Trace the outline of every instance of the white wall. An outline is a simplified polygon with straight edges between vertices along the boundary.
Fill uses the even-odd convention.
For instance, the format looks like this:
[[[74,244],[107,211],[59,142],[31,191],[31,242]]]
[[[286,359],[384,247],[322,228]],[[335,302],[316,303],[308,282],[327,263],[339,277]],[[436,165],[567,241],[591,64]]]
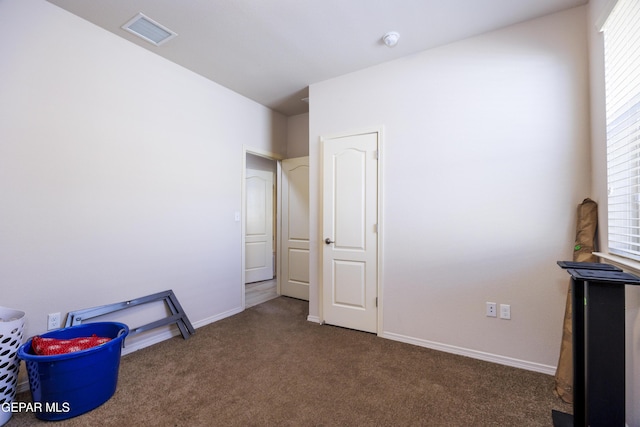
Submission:
[[[246,168],[249,169],[267,171],[273,172],[275,174],[277,170],[277,164],[275,160],[270,159],[256,155],[251,154],[247,152],[246,159]]]
[[[299,114],[300,115],[291,116],[287,118],[287,158],[305,157],[309,155],[309,113]]]
[[[604,70],[604,46],[603,35],[599,30],[599,26],[610,9],[611,4],[610,0],[590,0],[589,5],[588,27],[590,64],[591,128],[593,171],[592,177],[593,199],[599,203],[599,231],[600,251],[608,253],[607,244],[608,240],[607,225],[608,221],[607,206],[606,134],[606,130]],[[640,380],[640,288],[627,285],[625,298],[626,302],[626,396],[627,403],[626,408],[627,426],[640,426]],[[640,274],[640,263],[627,261],[619,266],[636,275]],[[614,262],[617,257],[611,259],[602,259],[603,262]]]
[[[0,282],[2,289],[0,304],[27,312],[26,336],[44,332],[47,313],[69,311],[122,301],[172,288],[196,327],[241,310],[243,286],[241,282],[241,223],[234,221],[234,212],[240,212],[244,146],[285,156],[287,118],[41,0],[7,0],[0,2]]]
[[[318,222],[320,136],[385,126],[382,151],[383,179],[383,330],[381,336],[553,374],[559,353],[565,300],[570,277],[557,266],[555,261],[572,259],[576,206],[590,194],[590,171],[586,7],[561,12],[310,86],[311,235],[312,247],[310,319],[321,318],[318,301],[319,248],[322,235]],[[511,321],[485,317],[485,301],[511,304]]]

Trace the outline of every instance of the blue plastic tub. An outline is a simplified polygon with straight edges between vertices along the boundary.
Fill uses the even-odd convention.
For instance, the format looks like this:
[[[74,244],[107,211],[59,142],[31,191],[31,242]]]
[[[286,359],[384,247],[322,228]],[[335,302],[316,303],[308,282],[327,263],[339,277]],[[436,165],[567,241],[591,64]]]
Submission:
[[[42,337],[61,339],[67,339],[93,336],[113,338],[104,344],[84,350],[60,355],[44,356],[33,354],[30,339],[18,349],[18,357],[25,361],[27,369],[33,402],[33,407],[36,417],[43,420],[61,420],[77,416],[96,408],[111,398],[116,391],[122,344],[129,331],[127,325],[115,322],[96,322],[60,329],[40,335]]]

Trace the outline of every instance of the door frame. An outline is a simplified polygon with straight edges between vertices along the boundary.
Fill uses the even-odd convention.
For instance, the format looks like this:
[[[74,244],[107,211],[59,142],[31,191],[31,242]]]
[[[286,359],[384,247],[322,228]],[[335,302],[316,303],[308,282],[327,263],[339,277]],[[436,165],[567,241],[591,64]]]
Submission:
[[[377,336],[382,336],[383,332],[383,241],[384,234],[383,217],[383,156],[384,125],[375,127],[363,128],[352,131],[348,131],[324,135],[320,135],[320,149],[319,186],[320,206],[318,218],[318,224],[317,245],[319,265],[318,268],[318,300],[320,324],[325,324],[323,299],[324,293],[324,280],[323,273],[324,267],[323,250],[324,240],[323,219],[324,193],[322,189],[322,185],[324,178],[323,174],[324,156],[322,147],[324,146],[325,140],[373,133],[377,133],[377,150],[378,154],[377,171],[377,256],[376,260],[377,264],[377,281],[376,285],[377,299]]]
[[[275,208],[276,212],[276,216],[275,220],[277,228],[276,233],[276,261],[275,270],[277,285],[277,293],[280,294],[280,259],[278,253],[281,243],[280,238],[281,202],[280,198],[281,196],[281,181],[280,177],[281,171],[281,161],[284,157],[275,153],[249,147],[243,144],[242,157],[241,199],[241,216],[240,220],[241,224],[241,278],[240,282],[241,298],[241,308],[243,311],[246,307],[245,294],[245,270],[246,266],[245,259],[245,250],[246,216],[247,212],[246,199],[246,174],[247,166],[246,162],[247,154],[265,158],[276,162],[276,204]]]

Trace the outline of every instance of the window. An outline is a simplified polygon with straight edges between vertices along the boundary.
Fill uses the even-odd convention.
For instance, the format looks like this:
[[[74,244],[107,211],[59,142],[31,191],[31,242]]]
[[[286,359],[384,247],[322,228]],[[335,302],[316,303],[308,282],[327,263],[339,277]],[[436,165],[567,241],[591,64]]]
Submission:
[[[608,214],[609,252],[640,261],[640,0],[618,0],[603,27],[604,35],[607,138]]]

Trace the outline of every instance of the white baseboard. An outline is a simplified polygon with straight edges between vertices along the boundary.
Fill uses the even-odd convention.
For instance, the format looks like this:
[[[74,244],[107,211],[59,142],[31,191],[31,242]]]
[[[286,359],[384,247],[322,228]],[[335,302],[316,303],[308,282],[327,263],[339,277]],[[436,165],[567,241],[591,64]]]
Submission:
[[[180,332],[174,324],[169,331],[159,332],[149,336],[146,338],[135,342],[130,345],[126,344],[122,351],[123,356],[164,341],[180,334]],[[195,330],[196,329],[223,319],[239,313],[243,311],[240,307],[203,319],[192,324]]]
[[[227,311],[201,320],[193,323],[194,328],[197,329],[204,326],[209,324],[214,323],[225,318],[230,317],[243,311],[244,311],[242,307],[238,307]]]
[[[317,316],[308,315],[307,320],[310,322],[312,322],[320,324],[320,318]]]
[[[415,345],[440,351],[464,356],[499,364],[518,368],[550,375],[555,375],[556,367],[494,354],[479,351],[421,339],[406,336],[390,332],[383,332],[380,337]]]

